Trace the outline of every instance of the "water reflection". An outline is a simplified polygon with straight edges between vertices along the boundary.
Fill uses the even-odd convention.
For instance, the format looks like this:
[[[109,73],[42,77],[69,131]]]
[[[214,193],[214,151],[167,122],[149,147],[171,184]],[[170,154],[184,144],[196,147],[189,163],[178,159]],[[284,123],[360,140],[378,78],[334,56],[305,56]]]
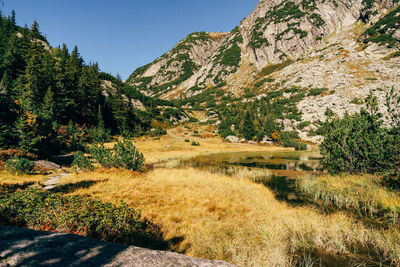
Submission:
[[[216,167],[231,166],[241,166],[250,168],[267,169],[278,176],[282,176],[293,177],[310,173],[318,173],[322,171],[320,160],[321,156],[318,152],[298,151],[293,152],[277,152],[273,153],[257,152],[245,152],[225,153],[221,153],[204,156],[195,157],[181,162],[181,166],[188,166],[202,168],[212,166]]]

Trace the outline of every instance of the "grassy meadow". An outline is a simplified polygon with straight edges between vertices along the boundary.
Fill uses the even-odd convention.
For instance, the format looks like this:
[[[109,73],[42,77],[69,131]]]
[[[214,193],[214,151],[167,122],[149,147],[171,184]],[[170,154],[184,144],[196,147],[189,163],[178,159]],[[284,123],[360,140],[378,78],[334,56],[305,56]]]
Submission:
[[[301,264],[341,265],[350,263],[359,264],[400,264],[400,232],[397,227],[383,228],[370,227],[357,220],[352,214],[345,211],[324,212],[311,205],[298,205],[294,206],[276,199],[274,193],[264,185],[255,183],[249,179],[242,179],[244,175],[228,176],[190,168],[186,169],[157,169],[141,174],[126,171],[103,169],[86,173],[79,173],[66,177],[63,182],[68,189],[76,184],[91,184],[74,189],[69,194],[94,196],[106,201],[117,203],[122,199],[130,206],[140,209],[144,217],[159,225],[172,250],[196,257],[224,260],[243,266],[287,266]]]
[[[357,266],[400,265],[400,231],[397,221],[400,203],[400,194],[384,189],[373,177],[361,176],[333,176],[323,175],[319,180],[307,175],[295,181],[296,194],[302,198],[300,202],[294,203],[277,198],[275,191],[268,186],[268,181],[275,177],[268,171],[260,169],[250,170],[246,168],[234,167],[227,170],[210,169],[178,168],[174,161],[183,158],[216,152],[262,151],[269,152],[288,150],[280,147],[240,144],[229,144],[216,137],[187,137],[183,129],[178,128],[157,140],[144,138],[137,140],[139,149],[144,155],[147,163],[167,162],[155,168],[150,167],[144,172],[139,172],[108,168],[98,168],[93,171],[73,173],[63,178],[56,191],[69,195],[90,196],[119,205],[121,200],[133,208],[140,210],[144,218],[159,226],[170,250],[201,258],[224,260],[242,266]],[[44,175],[15,176],[2,172],[0,176],[0,186],[3,194],[36,183],[42,183],[45,179]],[[388,223],[366,223],[367,219],[379,222],[382,216]],[[186,138],[200,143],[200,147],[192,147]]]

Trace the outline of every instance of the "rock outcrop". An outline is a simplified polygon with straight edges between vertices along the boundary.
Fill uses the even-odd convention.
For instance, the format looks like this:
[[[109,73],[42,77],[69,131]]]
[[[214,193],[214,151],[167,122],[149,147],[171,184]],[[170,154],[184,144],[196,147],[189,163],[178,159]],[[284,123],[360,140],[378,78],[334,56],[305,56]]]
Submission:
[[[248,79],[255,75],[267,66],[281,63],[290,60],[301,60],[306,55],[325,43],[326,39],[338,33],[349,31],[350,26],[358,22],[363,23],[365,28],[376,23],[389,11],[398,5],[398,0],[318,0],[314,1],[306,0],[260,0],[253,12],[245,19],[231,33],[209,33],[205,32],[193,33],[180,42],[169,52],[147,65],[138,69],[129,77],[128,82],[147,94],[172,99],[189,97],[200,93],[206,89],[227,82],[226,89],[236,93],[241,87],[249,87]],[[400,36],[400,31],[393,31],[393,36]],[[360,40],[369,38],[365,35]],[[355,36],[355,40],[361,36]]]
[[[223,266],[229,267],[233,265],[220,261],[213,261],[191,258],[180,254],[163,251],[158,251],[135,247],[103,242],[90,238],[70,234],[36,231],[22,228],[18,228],[6,226],[0,226],[0,267],[11,266],[127,266],[144,267],[167,266],[196,266],[200,267]]]

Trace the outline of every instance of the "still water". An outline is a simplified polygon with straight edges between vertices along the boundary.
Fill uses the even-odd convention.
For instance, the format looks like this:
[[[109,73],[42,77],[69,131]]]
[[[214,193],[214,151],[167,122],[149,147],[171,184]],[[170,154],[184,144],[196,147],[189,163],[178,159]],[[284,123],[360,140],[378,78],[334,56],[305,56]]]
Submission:
[[[217,167],[240,166],[244,167],[270,170],[274,174],[277,176],[294,177],[306,174],[316,174],[321,172],[322,168],[320,162],[321,155],[317,152],[299,151],[294,151],[292,152],[276,152],[272,153],[264,152],[238,152],[222,153],[200,156],[195,157],[181,162],[181,165],[200,168],[213,167]]]

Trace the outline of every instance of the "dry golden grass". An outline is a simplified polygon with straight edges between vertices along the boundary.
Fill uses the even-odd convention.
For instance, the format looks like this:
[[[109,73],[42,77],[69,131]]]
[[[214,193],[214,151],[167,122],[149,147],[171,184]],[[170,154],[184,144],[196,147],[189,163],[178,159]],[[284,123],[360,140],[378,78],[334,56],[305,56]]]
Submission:
[[[400,194],[380,185],[381,182],[379,178],[366,175],[353,175],[343,174],[334,176],[330,175],[326,175],[319,177],[305,176],[298,179],[297,182],[300,190],[310,195],[316,200],[322,200],[325,205],[332,205],[340,208],[351,209],[358,211],[367,216],[383,216],[395,223],[398,221],[400,213]]]
[[[122,199],[131,206],[140,209],[144,216],[160,226],[166,240],[182,240],[174,246],[171,244],[174,250],[184,252],[188,255],[212,259],[220,259],[244,266],[287,266],[299,264],[302,259],[304,264],[313,260],[306,255],[319,255],[324,265],[340,264],[347,265],[353,260],[357,262],[369,262],[377,265],[373,260],[378,260],[400,265],[400,235],[397,229],[384,230],[370,229],[343,213],[324,215],[314,208],[308,207],[294,207],[277,200],[272,192],[264,186],[245,179],[239,179],[189,168],[187,169],[157,169],[144,174],[136,174],[128,171],[116,170],[98,170],[94,172],[77,174],[66,177],[63,182],[67,184],[85,181],[98,181],[89,188],[77,188],[72,194],[96,196],[105,201],[117,203]],[[372,260],[367,255],[367,250]]]
[[[28,186],[35,184],[41,183],[45,181],[45,176],[43,175],[19,175],[11,174],[5,171],[0,171],[0,195],[7,193],[12,192],[16,190],[25,188]]]
[[[18,175],[12,174],[6,171],[0,171],[0,185],[12,183],[12,184],[19,183],[17,184],[30,183],[39,183],[44,181],[45,180],[45,176],[43,175],[30,175],[26,174],[22,175]]]
[[[293,148],[286,148],[274,146],[245,144],[234,144],[222,141],[220,137],[214,137],[202,138],[193,136],[193,130],[186,129],[182,127],[178,127],[173,129],[168,130],[168,135],[161,136],[159,140],[154,140],[150,138],[140,138],[133,141],[138,144],[138,150],[143,153],[147,163],[152,163],[179,158],[188,158],[200,155],[204,155],[212,153],[231,152],[251,152],[255,151],[264,152],[293,151]],[[210,133],[206,126],[190,126],[192,129],[196,127],[198,130],[200,135]],[[199,147],[190,146],[193,140],[200,143]],[[114,143],[110,143],[106,145],[111,148]],[[185,139],[189,139],[191,142],[185,142]],[[185,136],[183,133],[189,133]]]

